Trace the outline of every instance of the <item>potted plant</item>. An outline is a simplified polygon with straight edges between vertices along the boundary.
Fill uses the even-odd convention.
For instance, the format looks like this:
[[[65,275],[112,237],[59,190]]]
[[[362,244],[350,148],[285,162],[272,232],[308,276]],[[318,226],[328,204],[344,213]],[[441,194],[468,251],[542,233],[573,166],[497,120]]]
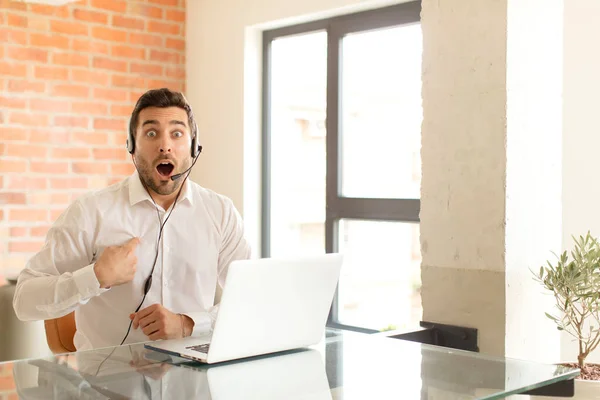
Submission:
[[[570,252],[570,258],[566,250],[561,254],[554,263],[547,261],[547,265],[540,267],[539,272],[534,273],[536,280],[554,295],[557,312],[553,314],[546,312],[546,316],[552,320],[560,331],[565,331],[577,341],[578,347],[577,362],[562,364],[568,366],[580,368],[581,373],[576,383],[576,397],[580,396],[581,392],[587,390],[582,388],[581,381],[600,381],[600,365],[585,362],[590,353],[600,345],[600,243],[588,232],[585,236],[573,237],[575,245]],[[600,390],[596,385],[593,391]]]

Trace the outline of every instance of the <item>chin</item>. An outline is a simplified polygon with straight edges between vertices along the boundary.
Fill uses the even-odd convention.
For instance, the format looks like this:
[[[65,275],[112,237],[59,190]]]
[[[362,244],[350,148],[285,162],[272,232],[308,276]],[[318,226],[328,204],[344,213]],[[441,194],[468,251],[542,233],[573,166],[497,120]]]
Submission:
[[[157,189],[158,189],[157,193],[161,195],[170,195],[174,193],[177,189],[177,188],[174,182],[164,182],[166,183],[161,183],[161,185],[159,185]]]
[[[157,181],[151,178],[149,181],[150,184],[147,185],[150,189],[159,195],[171,195],[176,191],[177,187],[176,182],[171,181],[170,179]]]

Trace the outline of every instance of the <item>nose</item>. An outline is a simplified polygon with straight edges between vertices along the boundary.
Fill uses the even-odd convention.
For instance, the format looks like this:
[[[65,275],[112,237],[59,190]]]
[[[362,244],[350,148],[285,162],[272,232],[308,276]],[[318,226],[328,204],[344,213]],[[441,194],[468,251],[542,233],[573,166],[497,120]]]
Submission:
[[[162,135],[162,139],[163,138],[160,143],[160,152],[163,153],[170,153],[172,149],[172,144],[169,135],[164,134],[166,135]]]

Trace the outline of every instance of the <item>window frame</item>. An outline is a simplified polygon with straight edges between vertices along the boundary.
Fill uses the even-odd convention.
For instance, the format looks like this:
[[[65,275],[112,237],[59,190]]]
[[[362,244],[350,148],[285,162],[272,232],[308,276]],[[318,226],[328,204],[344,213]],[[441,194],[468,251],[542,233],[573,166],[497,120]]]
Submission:
[[[327,53],[326,130],[326,196],[325,253],[334,253],[338,251],[338,223],[340,219],[352,219],[420,223],[420,198],[368,198],[346,197],[341,195],[341,145],[340,118],[342,105],[340,97],[341,69],[341,44],[344,37],[349,34],[391,27],[420,23],[421,1],[412,1],[395,5],[269,30],[263,31],[262,106],[262,154],[261,177],[262,181],[261,196],[261,257],[270,257],[271,228],[271,182],[270,178],[271,158],[271,43],[278,38],[319,31],[326,31],[328,39]],[[336,290],[327,322],[327,327],[370,333],[377,332],[374,330],[340,323],[338,317],[338,290]]]

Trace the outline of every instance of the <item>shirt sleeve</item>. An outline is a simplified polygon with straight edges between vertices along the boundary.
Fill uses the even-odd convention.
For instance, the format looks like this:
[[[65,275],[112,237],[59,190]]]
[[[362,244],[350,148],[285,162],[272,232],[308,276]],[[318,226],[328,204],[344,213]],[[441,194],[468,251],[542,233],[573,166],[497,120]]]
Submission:
[[[13,307],[18,318],[23,321],[31,321],[58,318],[68,314],[76,309],[79,304],[84,304],[92,298],[104,292],[109,289],[101,289],[94,271],[93,256],[90,237],[90,224],[83,208],[78,200],[64,211],[48,232],[45,242],[41,250],[30,259],[25,267],[19,275],[13,301]]]
[[[209,311],[203,312],[198,312],[184,313],[193,320],[194,324],[193,330],[191,336],[199,336],[204,335],[211,332],[214,327],[214,322],[216,318],[216,314],[219,306],[213,306]]]
[[[224,198],[224,209],[220,223],[221,233],[221,243],[218,260],[217,282],[215,296],[215,305],[206,311],[184,313],[194,321],[192,336],[200,336],[211,332],[217,317],[221,295],[225,282],[229,265],[236,260],[250,259],[251,253],[251,248],[244,234],[243,220],[230,199]]]

